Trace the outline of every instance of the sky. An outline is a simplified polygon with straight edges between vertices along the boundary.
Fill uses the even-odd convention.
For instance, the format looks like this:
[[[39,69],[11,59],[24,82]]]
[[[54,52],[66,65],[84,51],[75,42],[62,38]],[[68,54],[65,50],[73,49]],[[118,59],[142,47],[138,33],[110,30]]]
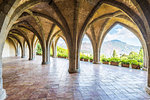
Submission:
[[[134,33],[131,32],[131,31],[124,27],[118,24],[115,26],[109,31],[104,40],[105,42],[108,41],[115,40],[119,40],[128,44],[137,46],[141,46],[141,44],[139,40],[134,34]]]

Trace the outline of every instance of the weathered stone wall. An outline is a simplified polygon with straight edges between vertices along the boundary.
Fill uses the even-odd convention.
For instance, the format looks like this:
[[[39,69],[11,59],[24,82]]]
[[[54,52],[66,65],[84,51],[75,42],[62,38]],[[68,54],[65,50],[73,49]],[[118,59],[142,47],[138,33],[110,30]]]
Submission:
[[[5,42],[3,50],[2,57],[14,57],[16,54],[16,52],[14,44],[12,43],[13,42],[7,39]]]

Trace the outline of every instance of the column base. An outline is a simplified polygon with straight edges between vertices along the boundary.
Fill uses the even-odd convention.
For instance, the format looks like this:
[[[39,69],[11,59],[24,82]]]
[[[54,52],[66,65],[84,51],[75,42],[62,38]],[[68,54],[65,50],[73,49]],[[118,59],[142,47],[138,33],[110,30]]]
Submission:
[[[79,67],[78,69],[70,69],[67,71],[71,74],[75,73],[79,73],[80,71]]]
[[[42,62],[42,65],[50,64],[50,62]]]
[[[29,60],[35,60],[33,58],[29,58]]]
[[[93,64],[100,64],[100,62],[97,62],[93,61]]]
[[[2,100],[6,99],[6,93],[5,89],[2,89],[0,92],[0,100]]]
[[[150,95],[150,87],[147,86],[145,89],[148,94]]]
[[[25,56],[21,56],[21,58],[25,58]]]

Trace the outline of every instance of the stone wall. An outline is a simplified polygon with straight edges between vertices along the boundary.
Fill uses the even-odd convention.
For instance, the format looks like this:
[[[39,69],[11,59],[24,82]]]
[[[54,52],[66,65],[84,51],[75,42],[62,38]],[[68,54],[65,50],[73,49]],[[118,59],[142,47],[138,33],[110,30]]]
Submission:
[[[3,50],[2,57],[14,57],[16,55],[15,50],[16,52],[14,44],[9,40],[7,39],[5,42]]]

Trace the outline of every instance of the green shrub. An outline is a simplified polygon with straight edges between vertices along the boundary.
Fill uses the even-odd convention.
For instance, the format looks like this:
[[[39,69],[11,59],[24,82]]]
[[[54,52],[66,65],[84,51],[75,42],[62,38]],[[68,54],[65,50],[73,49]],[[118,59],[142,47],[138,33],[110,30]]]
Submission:
[[[102,58],[102,62],[109,62],[109,59],[107,58]]]
[[[88,58],[91,60],[93,60],[93,57],[91,56]]]
[[[112,59],[111,57],[109,61],[112,62],[120,62],[120,58],[118,58],[112,57]]]
[[[131,59],[131,64],[135,65],[139,65],[139,62],[138,61],[133,59],[132,61]]]
[[[129,59],[122,59],[121,62],[123,64],[130,64],[131,63]]]
[[[57,56],[60,57],[68,57],[68,50],[61,47],[57,46]]]
[[[37,43],[37,46],[36,51],[37,49],[36,54],[38,55],[42,55],[42,49],[40,43]]]

